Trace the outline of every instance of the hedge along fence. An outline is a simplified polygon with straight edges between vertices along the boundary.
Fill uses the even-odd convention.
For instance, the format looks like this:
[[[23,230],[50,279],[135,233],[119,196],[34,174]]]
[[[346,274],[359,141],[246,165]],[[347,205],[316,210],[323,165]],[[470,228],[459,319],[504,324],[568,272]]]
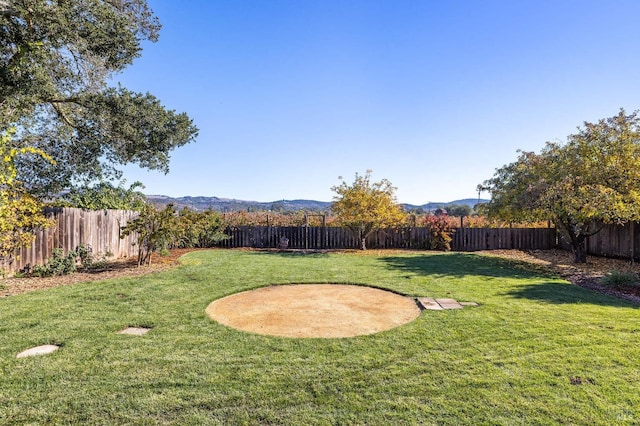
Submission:
[[[106,210],[92,211],[76,208],[45,208],[45,215],[55,221],[54,226],[41,230],[36,231],[34,241],[31,245],[20,249],[18,255],[11,264],[0,262],[0,268],[8,272],[13,272],[37,265],[42,265],[52,256],[54,249],[62,249],[65,254],[81,245],[91,248],[94,255],[109,255],[116,258],[128,257],[137,255],[136,235],[131,235],[123,239],[120,238],[120,227],[137,216],[138,212],[122,210]]]
[[[236,248],[242,247],[261,248],[278,248],[283,238],[287,240],[288,248],[313,250],[324,249],[345,249],[358,248],[360,244],[358,238],[348,229],[336,227],[286,227],[264,226],[244,226],[226,229],[226,232],[231,238],[220,243],[219,247]],[[552,228],[459,228],[454,231],[451,247],[453,251],[472,251],[502,249],[550,249],[557,246],[557,231]],[[424,249],[429,247],[429,230],[422,226],[398,230],[392,229],[380,230],[371,234],[366,240],[367,248],[378,249]]]

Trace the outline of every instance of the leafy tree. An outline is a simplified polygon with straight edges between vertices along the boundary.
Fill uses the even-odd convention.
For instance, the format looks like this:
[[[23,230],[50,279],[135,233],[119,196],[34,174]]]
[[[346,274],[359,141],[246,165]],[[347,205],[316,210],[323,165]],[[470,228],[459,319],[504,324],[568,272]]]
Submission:
[[[286,207],[284,203],[284,202],[279,201],[272,204],[269,210],[273,212],[282,213],[283,213],[286,211]]]
[[[31,148],[14,149],[10,145],[10,139],[13,131],[9,131],[4,135],[0,136],[0,259],[11,261],[20,247],[26,245],[31,244],[34,239],[33,231],[38,228],[45,227],[51,225],[51,221],[46,218],[43,213],[43,205],[39,200],[27,193],[21,182],[17,180],[17,170],[15,164],[17,157],[21,155],[40,156],[46,159],[50,160],[45,154],[38,150]]]
[[[201,248],[211,247],[223,240],[229,238],[223,231],[225,225],[221,214],[210,210],[202,212],[198,212],[185,208],[178,213],[172,204],[167,205],[163,210],[159,210],[153,206],[147,204],[142,209],[139,216],[121,228],[121,237],[123,238],[133,233],[137,234],[138,254],[138,266],[151,263],[151,253],[175,247],[186,248],[194,247]]]
[[[135,182],[127,188],[124,187],[124,180],[116,186],[106,181],[102,181],[92,186],[85,186],[72,189],[67,193],[58,198],[53,204],[59,206],[80,208],[92,210],[115,209],[139,211],[143,209],[146,204],[146,196],[141,192],[136,189],[145,187],[139,182]]]
[[[177,238],[173,245],[178,247],[189,248],[204,248],[213,247],[219,242],[229,238],[223,231],[225,226],[223,218],[221,214],[212,210],[197,212],[187,208],[183,208],[179,213],[177,220]]]
[[[134,163],[149,169],[168,171],[169,151],[194,140],[198,131],[186,114],[168,110],[153,95],[132,92],[122,87],[108,87],[106,83],[140,56],[142,41],[157,41],[160,24],[144,0],[89,0],[67,1],[35,0],[0,1],[0,41],[3,49],[0,55],[0,133],[11,127],[19,129],[14,142],[14,147],[39,149],[57,161],[55,166],[41,158],[17,160],[19,176],[32,193],[53,194],[70,185],[121,176],[117,165]]]
[[[521,152],[517,160],[497,170],[495,176],[484,183],[484,188],[492,194],[492,200],[483,206],[491,218],[497,218],[508,221],[534,221],[552,219],[568,238],[572,246],[575,262],[580,263],[586,262],[585,239],[601,230],[604,223],[621,223],[640,219],[640,119],[637,112],[628,115],[622,109],[618,115],[592,123],[585,122],[576,134],[570,135],[565,145],[548,142],[539,155],[532,152]]]
[[[137,218],[129,222],[121,228],[121,239],[133,233],[137,233],[138,255],[138,266],[146,265],[151,265],[151,254],[156,251],[168,248],[176,239],[178,232],[176,212],[173,205],[169,203],[164,210],[158,210],[151,205],[145,205]]]
[[[468,205],[461,205],[453,204],[446,207],[447,213],[449,216],[462,217],[466,217],[471,215],[472,214],[472,210],[470,206]]]
[[[451,247],[452,235],[454,231],[447,217],[442,215],[427,215],[424,219],[424,225],[429,231],[429,244],[428,248],[432,250],[445,251],[450,251]]]
[[[371,182],[371,170],[368,170],[363,177],[356,173],[354,182],[350,185],[343,180],[341,184],[330,188],[337,194],[332,205],[332,209],[341,225],[349,228],[357,235],[360,241],[362,250],[366,250],[366,238],[373,232],[382,228],[398,226],[404,218],[404,211],[396,204],[395,193],[396,188],[392,186],[391,182],[385,179],[378,182]]]

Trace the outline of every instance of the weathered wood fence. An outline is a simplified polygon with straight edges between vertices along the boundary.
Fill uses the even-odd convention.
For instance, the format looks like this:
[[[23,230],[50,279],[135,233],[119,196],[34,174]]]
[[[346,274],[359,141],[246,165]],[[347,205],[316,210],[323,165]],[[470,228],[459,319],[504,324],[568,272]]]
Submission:
[[[134,234],[120,240],[120,227],[137,216],[137,212],[118,210],[89,211],[71,208],[47,208],[45,214],[56,221],[56,226],[36,232],[36,238],[32,245],[21,249],[17,258],[10,264],[0,262],[0,268],[12,273],[28,266],[42,264],[53,255],[53,249],[60,248],[66,253],[82,245],[90,247],[96,255],[108,255],[118,258],[138,255]],[[219,247],[277,248],[284,237],[288,243],[288,248],[313,250],[324,249],[350,249],[359,247],[359,242],[352,232],[345,228],[304,226],[294,227],[264,226],[245,226],[226,229],[231,238],[220,243]],[[472,251],[502,249],[549,249],[557,247],[571,249],[565,240],[561,239],[555,228],[457,228],[454,233],[451,245],[453,251]],[[607,225],[596,235],[589,237],[586,250],[590,255],[640,259],[640,226],[637,222],[624,225]],[[374,249],[424,249],[429,247],[429,236],[427,228],[415,227],[410,229],[392,230],[383,230],[373,233],[367,240],[367,247]]]
[[[337,227],[306,227],[245,226],[230,228],[225,232],[232,237],[222,242],[220,246],[230,248],[244,247],[263,248],[277,248],[283,238],[287,239],[288,248],[313,250],[322,249],[350,249],[359,247],[359,241],[350,230]],[[472,251],[502,249],[548,249],[556,247],[556,231],[552,228],[460,228],[455,231],[451,245],[454,251]],[[417,227],[403,230],[381,230],[370,235],[367,240],[367,247],[374,249],[424,249],[429,247],[429,233],[427,228]]]
[[[120,240],[120,227],[137,216],[137,212],[121,210],[109,210],[91,211],[74,208],[46,208],[45,215],[49,218],[54,219],[55,225],[46,229],[36,231],[35,240],[30,246],[22,248],[11,264],[0,263],[0,267],[6,271],[13,272],[21,270],[28,266],[41,265],[52,256],[54,249],[61,248],[65,254],[81,245],[90,247],[95,255],[109,255],[118,258],[137,255],[137,246],[134,246],[136,236],[132,235]]]
[[[550,249],[557,247],[557,233],[555,228],[458,228],[453,235],[452,250],[459,251],[469,251],[490,250],[507,249],[530,250],[539,249],[543,250]]]
[[[606,225],[596,234],[586,238],[586,248],[587,254],[596,256],[640,260],[640,223],[631,222],[623,225]],[[567,238],[559,238],[559,247],[567,250],[571,250],[571,246]]]

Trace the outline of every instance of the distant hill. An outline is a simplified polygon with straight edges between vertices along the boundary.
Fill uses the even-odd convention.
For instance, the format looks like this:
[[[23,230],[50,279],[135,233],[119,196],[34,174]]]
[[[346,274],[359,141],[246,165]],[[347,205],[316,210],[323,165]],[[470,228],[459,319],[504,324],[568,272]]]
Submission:
[[[463,199],[446,202],[431,202],[421,205],[406,204],[402,204],[406,211],[410,211],[421,210],[425,212],[430,212],[435,210],[439,208],[445,208],[452,205],[467,205],[472,208],[479,203],[485,203],[489,201],[488,199],[469,198]]]
[[[201,196],[170,197],[162,195],[147,195],[147,199],[155,205],[162,208],[168,204],[173,204],[178,210],[187,207],[193,210],[201,211],[210,209],[223,212],[240,211],[263,211],[265,210],[283,212],[294,211],[324,212],[329,210],[331,206],[331,202],[327,202],[311,200],[280,200],[269,202],[261,202],[241,200],[224,198]],[[420,209],[425,212],[433,211],[438,208],[445,208],[449,205],[468,205],[472,207],[478,203],[478,199],[473,199],[472,198],[445,202],[431,202],[421,205],[401,204],[408,211]],[[489,200],[479,200],[485,202]]]
[[[170,197],[162,195],[147,195],[147,199],[157,206],[164,206],[168,204],[173,204],[178,209],[188,207],[194,210],[206,210],[210,209],[223,212],[240,211],[262,211],[266,210],[275,211],[297,211],[301,210],[310,211],[327,211],[330,207],[331,203],[311,200],[281,200],[269,202],[261,202],[222,198],[201,196]]]

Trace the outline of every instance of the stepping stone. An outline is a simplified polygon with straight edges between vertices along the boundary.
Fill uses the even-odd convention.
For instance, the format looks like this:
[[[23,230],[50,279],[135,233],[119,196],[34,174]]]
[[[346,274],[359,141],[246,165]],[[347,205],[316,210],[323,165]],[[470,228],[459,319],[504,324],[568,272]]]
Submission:
[[[53,352],[59,349],[59,346],[55,345],[43,345],[28,349],[16,355],[17,358],[22,358],[32,356],[48,354]]]
[[[480,305],[476,302],[459,302],[461,305],[467,307],[465,306],[476,307]]]
[[[141,336],[145,334],[149,331],[150,331],[150,328],[142,327],[128,327],[118,332],[120,334],[125,334],[130,335]]]
[[[454,299],[446,298],[443,299],[435,299],[436,302],[444,309],[461,309],[464,307]]]
[[[417,299],[422,309],[429,310],[443,310],[443,307],[438,304],[434,298],[428,297],[418,297]]]

